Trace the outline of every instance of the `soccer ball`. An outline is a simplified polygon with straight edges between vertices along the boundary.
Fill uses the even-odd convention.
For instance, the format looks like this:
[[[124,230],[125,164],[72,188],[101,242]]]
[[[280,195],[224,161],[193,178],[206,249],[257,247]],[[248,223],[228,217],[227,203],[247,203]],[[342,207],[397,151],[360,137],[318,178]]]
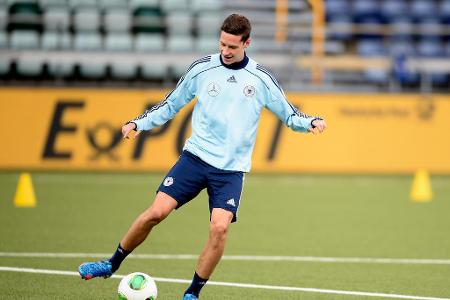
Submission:
[[[148,275],[144,273],[139,272],[135,272],[127,275],[121,281],[118,288],[118,300],[157,300],[157,289],[156,284],[153,278]]]

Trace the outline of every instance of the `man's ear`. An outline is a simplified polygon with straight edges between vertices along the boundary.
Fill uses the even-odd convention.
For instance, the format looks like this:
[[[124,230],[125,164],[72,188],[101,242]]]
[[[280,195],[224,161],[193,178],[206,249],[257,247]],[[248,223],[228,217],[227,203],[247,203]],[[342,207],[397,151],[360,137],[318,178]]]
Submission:
[[[249,47],[252,41],[252,40],[253,39],[249,38],[245,41],[244,45],[244,49],[245,48]]]

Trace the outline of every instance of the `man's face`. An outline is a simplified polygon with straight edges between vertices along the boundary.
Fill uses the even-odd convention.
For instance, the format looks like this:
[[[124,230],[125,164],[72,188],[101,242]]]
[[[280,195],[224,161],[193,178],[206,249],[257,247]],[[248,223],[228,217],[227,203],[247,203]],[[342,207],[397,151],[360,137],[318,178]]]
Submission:
[[[238,36],[221,31],[220,38],[220,49],[222,60],[225,64],[231,64],[236,62],[240,62],[244,57],[244,53],[246,48],[250,45],[251,40],[250,38],[244,42],[241,40],[242,36]]]

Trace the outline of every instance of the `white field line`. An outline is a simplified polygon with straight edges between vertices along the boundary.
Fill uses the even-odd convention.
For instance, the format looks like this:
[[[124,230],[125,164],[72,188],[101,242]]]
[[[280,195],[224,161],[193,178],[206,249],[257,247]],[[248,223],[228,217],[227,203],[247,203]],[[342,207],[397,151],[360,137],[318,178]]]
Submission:
[[[248,284],[225,282],[208,281],[208,285],[224,286],[244,288],[263,289],[285,291],[291,291],[312,293],[333,294],[354,296],[377,297],[381,298],[398,299],[435,300],[450,300],[450,298],[444,298],[430,297],[407,295],[392,294],[369,292],[348,291],[342,290],[321,289],[283,286]],[[58,275],[79,276],[78,272],[67,271],[27,268],[8,267],[0,266],[0,272],[14,272]],[[178,283],[186,284],[191,282],[190,280],[180,279],[154,277],[155,281],[159,282]],[[114,275],[111,277],[120,279],[124,277],[124,275]]]
[[[421,259],[399,258],[372,258],[350,257],[325,257],[303,256],[258,256],[236,255],[224,255],[221,260],[236,261],[261,261],[271,262],[275,261],[298,262],[342,263],[380,264],[408,264],[412,265],[416,264],[423,265],[450,265],[450,259]],[[14,257],[43,258],[106,258],[111,256],[111,253],[52,253],[30,252],[0,252],[0,257]],[[196,260],[199,256],[190,254],[132,254],[127,257],[130,259],[145,259],[168,260]]]

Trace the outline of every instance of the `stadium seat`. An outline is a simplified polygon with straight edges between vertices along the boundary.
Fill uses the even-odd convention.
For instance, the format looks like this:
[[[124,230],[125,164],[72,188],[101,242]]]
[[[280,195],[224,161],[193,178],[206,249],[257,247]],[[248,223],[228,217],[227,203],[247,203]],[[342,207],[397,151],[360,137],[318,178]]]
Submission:
[[[114,79],[127,80],[133,79],[136,76],[137,72],[137,65],[126,62],[120,61],[113,61],[111,65],[111,75]]]
[[[344,15],[332,15],[329,19],[327,25],[327,35],[329,39],[335,40],[348,41],[352,39],[353,35],[352,30],[353,26],[351,17]]]
[[[69,0],[69,4],[71,8],[75,9],[86,8],[96,8],[97,6],[97,0]]]
[[[413,37],[414,31],[414,26],[411,19],[408,17],[399,17],[394,19],[390,25],[391,33],[391,37],[395,39],[409,39]]]
[[[33,1],[21,1],[12,3],[9,9],[10,20],[9,25],[9,30],[16,30],[20,29],[25,30],[35,30],[39,31],[42,30],[42,25],[40,21],[42,12],[40,7],[37,2]]]
[[[428,18],[436,17],[438,13],[438,9],[436,1],[426,0],[412,0],[410,6],[410,10],[411,14],[415,20],[416,21],[420,21],[421,19]]]
[[[165,42],[164,36],[161,34],[156,34],[158,33],[152,34],[141,33],[136,35],[135,40],[135,50],[138,52],[160,52],[164,50],[165,46],[164,44]]]
[[[97,9],[91,8],[82,8],[75,11],[73,18],[74,22],[74,28],[76,32],[98,32],[100,27],[100,17],[99,13]]]
[[[355,22],[360,22],[367,19],[377,20],[376,24],[377,23],[381,22],[380,15],[380,8],[377,1],[358,0],[354,0],[353,3],[352,10],[353,18]]]
[[[358,41],[357,46],[357,53],[362,56],[365,57],[378,56],[382,56],[386,55],[386,50],[381,40],[375,40],[369,39],[371,40],[362,40]]]
[[[193,49],[193,40],[191,37],[185,36],[180,36],[174,35],[176,36],[169,36],[167,40],[167,50],[170,52],[191,52]]]
[[[350,5],[348,0],[326,0],[325,5],[326,3],[326,9],[327,19],[331,16],[348,16],[351,9]]]
[[[440,5],[439,12],[440,10],[440,15],[442,22],[448,25],[449,23],[450,25],[450,0],[442,0]]]
[[[42,9],[44,9],[44,10],[48,8],[61,7],[67,8],[68,6],[67,0],[39,0],[39,3]]]
[[[159,5],[159,0],[130,0],[129,3],[131,9],[135,9],[141,7],[158,7]],[[103,0],[106,1],[110,1],[108,0]],[[122,0],[117,0],[120,1],[124,1]]]
[[[166,16],[166,24],[168,31],[169,35],[191,35],[193,21],[192,20],[192,16],[188,10],[188,12],[176,11],[174,12],[169,12]]]
[[[8,48],[9,43],[8,42],[8,37],[7,33],[1,30],[0,33],[0,49],[3,49]]]
[[[101,79],[105,77],[106,75],[107,69],[107,65],[101,62],[96,62],[92,61],[90,62],[84,61],[79,64],[79,68],[80,74],[83,77],[87,79]]]
[[[420,40],[417,44],[417,53],[419,56],[428,57],[445,57],[445,50],[444,45],[443,45],[441,40],[437,38],[425,38]]]
[[[0,76],[4,76],[8,74],[9,74],[11,66],[11,62],[8,58],[2,57],[0,57]]]
[[[16,49],[20,50],[25,49],[38,49],[39,47],[39,36],[37,32],[32,30],[16,30],[11,33],[10,38],[10,45],[12,49]]]
[[[70,62],[66,62],[60,61],[62,62],[57,61],[59,62],[49,62],[48,65],[48,71],[50,75],[56,78],[63,78],[70,77],[74,72],[74,64]]]
[[[220,0],[191,0],[190,7],[190,8],[193,12],[208,11],[221,11],[222,7],[222,1]]]
[[[71,49],[72,45],[72,41],[71,36],[68,32],[63,32],[63,33],[51,31],[47,31],[42,34],[41,39],[41,48],[45,50],[66,50]]]
[[[79,33],[75,35],[74,40],[74,48],[75,50],[86,51],[98,51],[102,49],[102,38],[100,34],[98,33]]]
[[[1,7],[0,5],[0,30],[2,30],[7,27],[8,21],[8,12],[5,7]]]
[[[104,16],[104,28],[106,32],[127,32],[130,30],[132,23],[131,15],[129,11],[125,8],[113,8],[111,9],[106,9]]]
[[[134,33],[145,33],[143,32],[152,33],[164,33],[164,22],[161,10],[157,7],[151,7],[147,6],[145,7],[138,7],[134,10],[133,15],[134,19],[133,30]]]
[[[128,1],[120,0],[98,0],[98,7],[102,10],[115,8],[116,9],[122,9],[126,11],[128,10]]]
[[[407,56],[405,57],[413,56],[416,54],[415,50],[415,46],[413,40],[411,39],[400,39],[392,38],[389,42],[389,53],[391,57]]]
[[[188,0],[163,0],[165,1],[161,1],[160,4],[161,7],[164,12],[168,13],[172,11],[188,11],[189,9],[189,5]]]
[[[436,17],[430,18],[426,18],[422,19],[418,25],[418,32],[421,37],[426,38],[439,38],[441,37],[443,33],[443,29],[442,24],[441,24],[439,19],[435,18]]]
[[[381,4],[380,9],[383,19],[386,23],[390,23],[397,18],[407,15],[408,15],[408,6],[406,1],[402,0],[384,0]]]
[[[218,52],[219,50],[219,42],[217,37],[199,36],[195,41],[195,50],[201,54],[205,54],[204,55]]]
[[[106,35],[104,42],[104,49],[108,51],[128,52],[133,50],[133,40],[130,34],[126,33],[110,33]]]
[[[69,10],[65,7],[50,7],[44,12],[43,19],[45,31],[46,30],[65,31],[69,31],[70,21],[70,14]]]
[[[198,17],[196,19],[196,31],[198,35],[205,36],[213,36],[217,37],[218,36],[221,24],[223,21],[223,15],[219,13],[199,13]]]
[[[434,38],[426,38],[419,41],[417,45],[417,51],[418,55],[422,57],[433,58],[445,58],[446,54],[445,48],[440,39]],[[449,79],[448,74],[444,73],[430,73],[430,77],[432,84],[437,85],[443,85],[447,84]]]
[[[383,44],[380,40],[375,40],[371,39],[369,40],[362,40],[358,41],[357,48],[357,53],[364,57],[371,57],[386,56],[386,50]],[[382,85],[387,84],[389,78],[387,70],[377,69],[371,69],[363,72],[363,74],[366,80],[372,83]]]
[[[166,78],[168,70],[167,71],[167,66],[159,64],[156,62],[150,62],[146,61],[141,64],[141,74],[144,79],[151,80],[160,80]]]
[[[19,75],[29,77],[37,77],[41,75],[43,70],[44,63],[45,62],[39,59],[29,57],[20,57],[18,61],[16,61],[16,70]]]

